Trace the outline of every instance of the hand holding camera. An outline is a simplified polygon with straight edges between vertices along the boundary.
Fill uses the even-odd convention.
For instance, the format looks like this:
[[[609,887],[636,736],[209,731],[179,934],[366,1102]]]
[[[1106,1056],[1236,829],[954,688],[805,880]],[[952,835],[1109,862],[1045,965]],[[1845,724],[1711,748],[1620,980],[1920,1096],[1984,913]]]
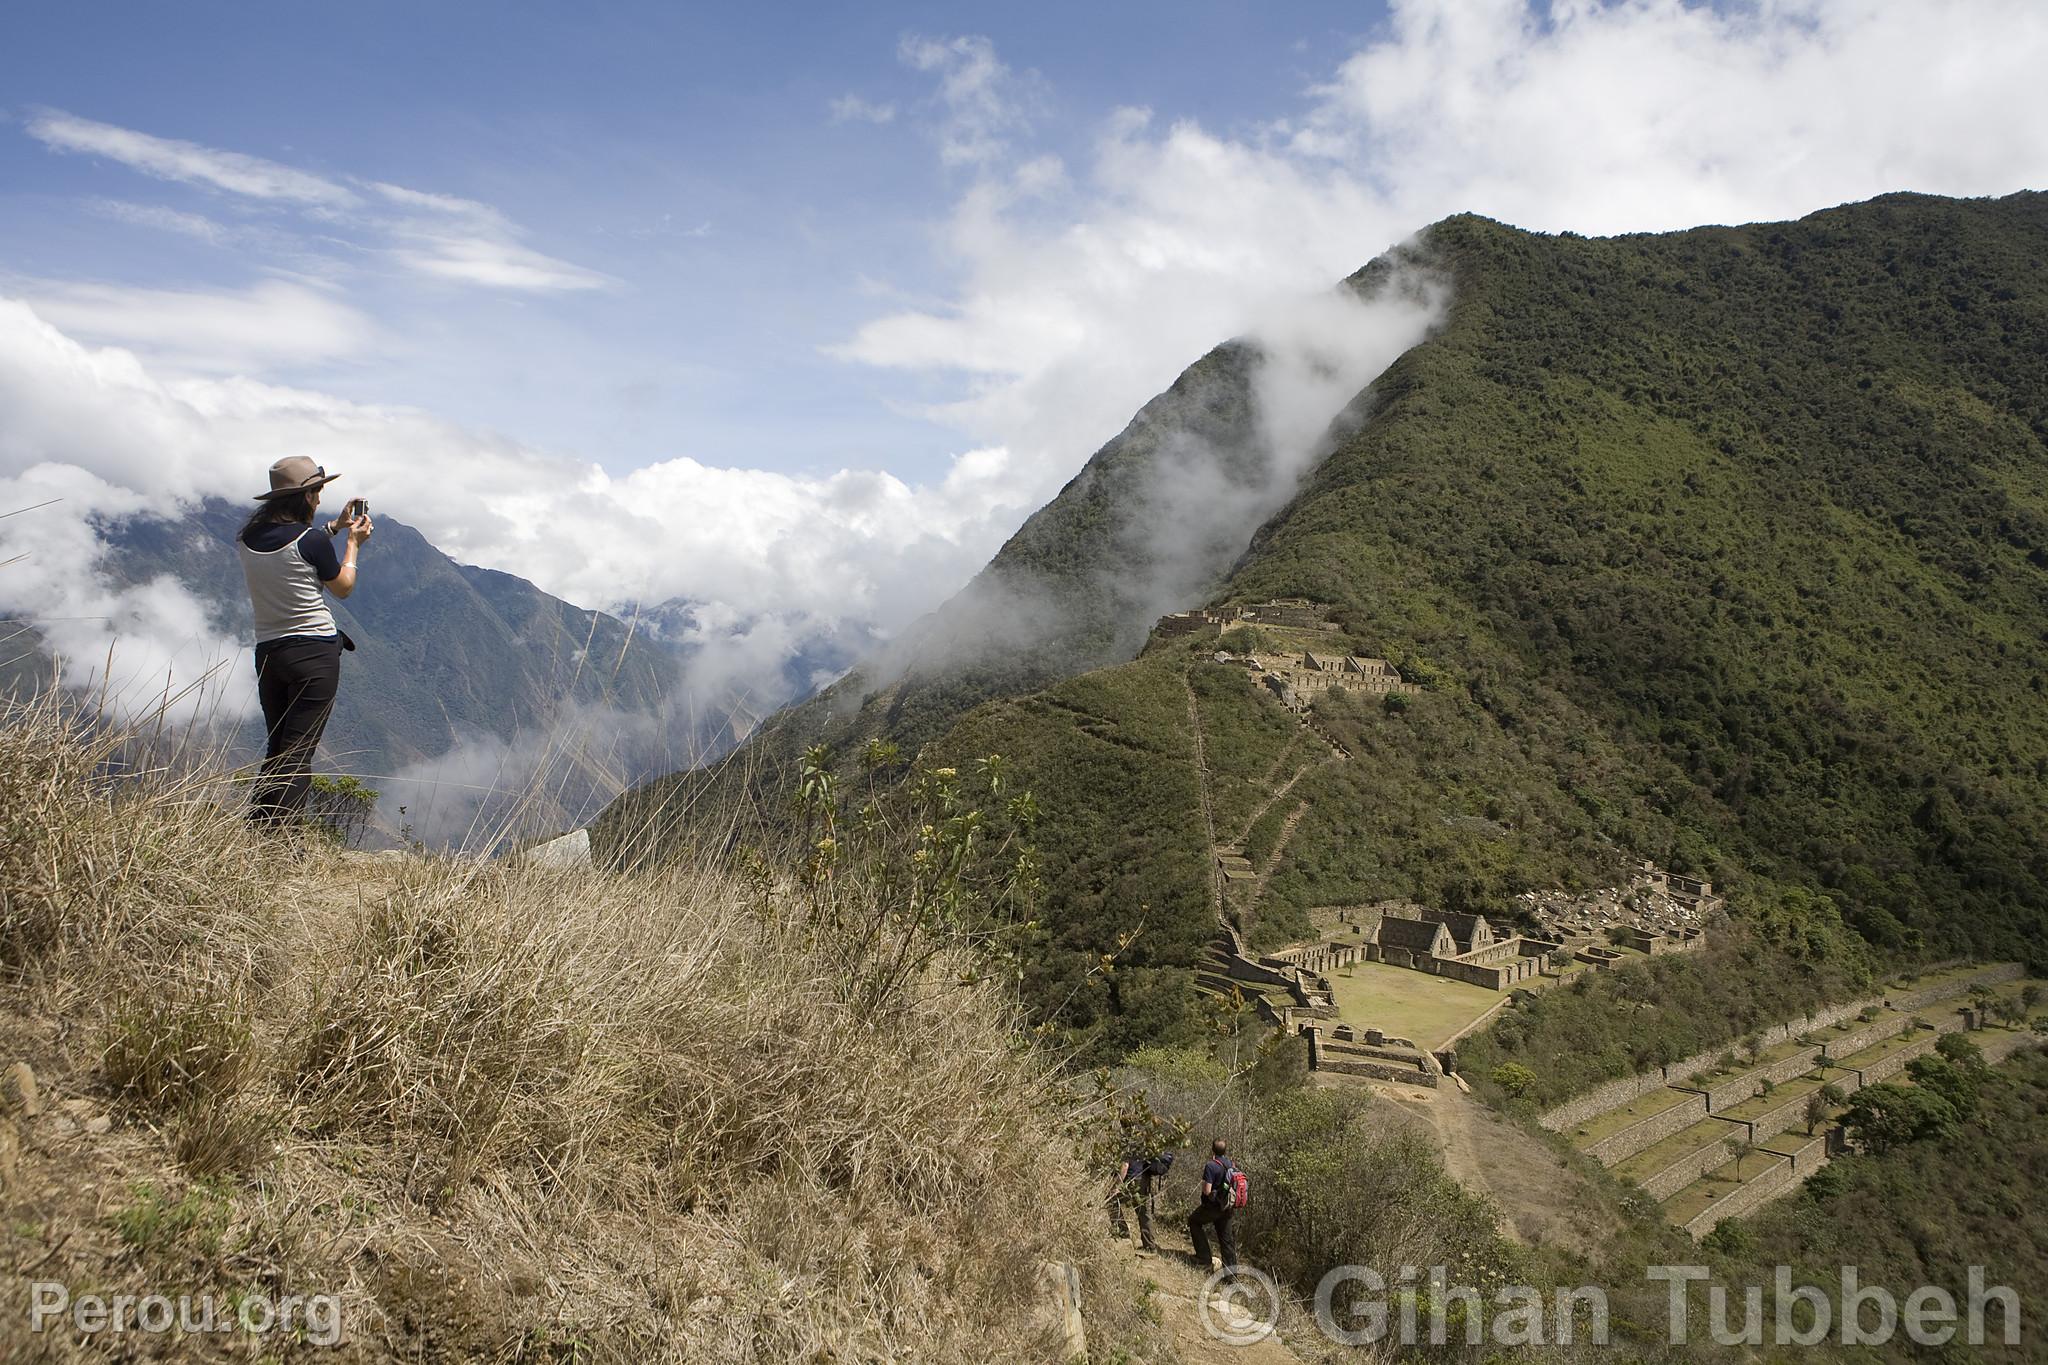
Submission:
[[[330,536],[346,530],[350,542],[358,545],[370,537],[374,529],[368,511],[367,498],[353,498],[346,504],[340,517],[328,526]]]

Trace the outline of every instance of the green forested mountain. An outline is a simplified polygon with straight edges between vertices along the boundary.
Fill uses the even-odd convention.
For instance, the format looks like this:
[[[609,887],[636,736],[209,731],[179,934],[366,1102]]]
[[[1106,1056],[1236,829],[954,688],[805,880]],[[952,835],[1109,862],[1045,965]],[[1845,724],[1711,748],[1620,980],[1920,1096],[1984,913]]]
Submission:
[[[1238,842],[1259,874],[1229,905],[1256,941],[1292,936],[1311,907],[1404,895],[1502,913],[1517,890],[1598,880],[1643,856],[1729,884],[1796,962],[1858,948],[1846,927],[1889,956],[1968,952],[2038,958],[2048,896],[2048,194],[1965,202],[1901,194],[1784,223],[1605,239],[1530,234],[1467,215],[1437,224],[1415,250],[1453,289],[1443,325],[1373,382],[1327,457],[1210,583],[1172,606],[1297,596],[1328,604],[1343,633],[1330,647],[1391,659],[1427,689],[1405,707],[1358,693],[1326,695],[1316,712],[1348,760],[1207,654],[1213,641],[1155,640],[1132,661],[1078,674],[1136,641],[1082,628],[1090,647],[1036,655],[1041,675],[987,651],[924,648],[892,690],[860,681],[771,727],[757,764],[732,767],[773,788],[778,758],[803,741],[884,733],[947,759],[1002,752],[1041,803],[1051,949],[1034,966],[1033,994],[1114,1045],[1185,1025],[1193,966],[1214,921],[1213,847]],[[1115,620],[1116,539],[1119,468],[1148,427],[1144,414],[990,566],[1078,565],[1053,607],[1083,622]],[[1218,387],[1187,380],[1145,410],[1152,418],[1232,420]],[[608,833],[642,829],[689,782],[658,784],[610,812]],[[1083,966],[1136,924],[1145,926],[1124,969],[1083,979]],[[1231,364],[1229,347],[1189,372]]]

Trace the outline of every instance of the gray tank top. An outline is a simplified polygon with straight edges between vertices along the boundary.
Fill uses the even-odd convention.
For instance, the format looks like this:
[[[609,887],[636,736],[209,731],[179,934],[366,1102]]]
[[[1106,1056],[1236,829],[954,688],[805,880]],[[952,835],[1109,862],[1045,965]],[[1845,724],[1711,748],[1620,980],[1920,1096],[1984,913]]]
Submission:
[[[240,540],[237,544],[252,606],[256,644],[291,636],[331,636],[337,634],[337,627],[322,590],[318,572],[301,554],[297,538],[275,551],[256,551]]]

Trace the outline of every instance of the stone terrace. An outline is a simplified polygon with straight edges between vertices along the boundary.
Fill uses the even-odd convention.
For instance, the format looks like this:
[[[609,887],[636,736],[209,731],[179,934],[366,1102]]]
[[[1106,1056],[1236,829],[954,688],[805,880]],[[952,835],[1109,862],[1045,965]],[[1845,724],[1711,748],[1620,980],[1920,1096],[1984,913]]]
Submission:
[[[1977,984],[2009,996],[2025,987],[2016,963],[1946,969],[1902,986],[1887,995],[1838,1006],[1813,1019],[1778,1026],[1764,1035],[1776,1040],[1746,1059],[1725,1066],[1705,1054],[1657,1073],[1600,1087],[1593,1099],[1560,1107],[1545,1116],[1546,1126],[1562,1126],[1575,1146],[1663,1203],[1671,1219],[1698,1236],[1722,1219],[1754,1208],[1796,1186],[1828,1159],[1833,1116],[1812,1135],[1805,1131],[1809,1098],[1827,1084],[1845,1093],[1898,1076],[1912,1058],[1932,1052],[1940,1036],[1973,1022],[1956,1002]],[[1743,1180],[1736,1181],[1733,1143],[1755,1145],[1739,1164]]]

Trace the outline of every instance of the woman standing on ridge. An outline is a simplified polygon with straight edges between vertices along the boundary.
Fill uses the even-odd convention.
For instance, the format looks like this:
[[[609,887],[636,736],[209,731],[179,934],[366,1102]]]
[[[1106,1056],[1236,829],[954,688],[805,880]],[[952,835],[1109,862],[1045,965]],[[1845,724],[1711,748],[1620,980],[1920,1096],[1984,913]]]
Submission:
[[[354,503],[320,535],[313,524],[323,486],[336,478],[308,457],[281,458],[269,468],[270,488],[236,538],[250,598],[255,628],[255,666],[268,743],[248,814],[261,827],[278,827],[295,819],[306,804],[313,756],[338,692],[341,653],[355,646],[337,627],[321,588],[339,599],[349,597],[357,583],[357,552],[374,530],[365,506]],[[346,532],[346,552],[337,556],[333,536]]]

